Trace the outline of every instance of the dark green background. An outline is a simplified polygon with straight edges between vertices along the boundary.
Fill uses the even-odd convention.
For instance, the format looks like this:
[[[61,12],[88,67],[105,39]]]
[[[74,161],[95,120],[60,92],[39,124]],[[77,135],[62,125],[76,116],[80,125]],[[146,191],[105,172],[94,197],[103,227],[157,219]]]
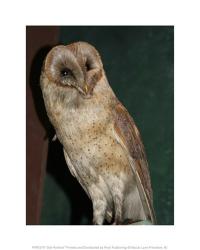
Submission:
[[[174,67],[174,28],[171,26],[138,26],[88,27],[84,26],[80,27],[72,27],[61,27],[60,34],[60,43],[64,44],[68,44],[75,41],[86,41],[95,46],[100,53],[109,82],[117,96],[133,117],[141,133],[147,154],[150,170],[154,195],[154,205],[158,224],[174,224],[174,131]],[[77,182],[70,174],[67,168],[63,157],[62,148],[59,142],[50,142],[49,153],[44,191],[41,224],[91,224],[92,208],[89,200]]]

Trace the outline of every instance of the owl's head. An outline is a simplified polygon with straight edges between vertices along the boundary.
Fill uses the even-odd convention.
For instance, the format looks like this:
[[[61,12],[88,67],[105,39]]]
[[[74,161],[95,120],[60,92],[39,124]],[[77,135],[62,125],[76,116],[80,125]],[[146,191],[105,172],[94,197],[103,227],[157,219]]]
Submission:
[[[100,79],[102,75],[103,70],[103,66],[99,55],[97,51],[94,47],[89,44],[85,42],[77,42],[66,46],[60,45],[55,47],[50,51],[46,57],[43,70],[50,83],[56,84],[63,88],[68,87],[76,88],[82,95],[86,96],[91,93],[95,85]]]

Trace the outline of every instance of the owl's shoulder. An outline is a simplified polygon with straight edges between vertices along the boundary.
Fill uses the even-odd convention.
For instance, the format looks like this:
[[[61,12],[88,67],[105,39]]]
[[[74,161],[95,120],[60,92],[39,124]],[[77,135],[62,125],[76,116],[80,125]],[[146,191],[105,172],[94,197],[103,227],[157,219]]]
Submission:
[[[114,128],[120,137],[121,139],[127,147],[132,157],[137,158],[141,158],[145,159],[144,147],[143,146],[140,134],[134,121],[124,106],[118,101],[118,103],[117,101],[113,110],[114,118]]]

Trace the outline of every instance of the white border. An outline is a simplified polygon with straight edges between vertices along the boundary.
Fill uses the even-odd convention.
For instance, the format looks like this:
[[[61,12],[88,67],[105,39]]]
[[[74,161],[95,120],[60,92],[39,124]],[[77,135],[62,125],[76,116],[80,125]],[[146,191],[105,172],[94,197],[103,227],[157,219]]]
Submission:
[[[200,204],[199,199],[200,167],[199,163],[200,121],[199,115],[200,99],[199,63],[200,53],[199,10],[198,1],[127,1],[122,2],[109,0],[95,1],[86,0],[82,1],[36,1],[12,1],[1,4],[1,67],[1,94],[0,98],[1,116],[1,131],[2,135],[1,146],[1,213],[1,249],[31,249],[33,245],[40,246],[100,245],[121,246],[168,246],[168,249],[197,249],[199,245],[198,241]],[[25,25],[51,25],[68,25],[83,24],[93,25],[97,24],[108,25],[175,25],[175,226],[147,226],[128,227],[63,226],[25,226]]]

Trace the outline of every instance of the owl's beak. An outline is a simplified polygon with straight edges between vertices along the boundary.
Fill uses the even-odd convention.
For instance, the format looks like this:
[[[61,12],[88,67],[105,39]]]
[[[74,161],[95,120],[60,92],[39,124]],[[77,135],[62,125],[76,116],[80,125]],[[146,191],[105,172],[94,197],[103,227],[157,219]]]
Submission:
[[[84,86],[84,91],[87,96],[89,89],[89,88],[86,82]]]
[[[87,97],[90,90],[89,87],[90,86],[86,83],[84,83],[82,87],[78,87],[79,91],[83,94],[84,97]]]
[[[82,87],[81,90],[83,91],[81,91],[85,97],[86,96],[87,96],[90,90],[89,85],[88,86],[87,82],[85,82]]]

